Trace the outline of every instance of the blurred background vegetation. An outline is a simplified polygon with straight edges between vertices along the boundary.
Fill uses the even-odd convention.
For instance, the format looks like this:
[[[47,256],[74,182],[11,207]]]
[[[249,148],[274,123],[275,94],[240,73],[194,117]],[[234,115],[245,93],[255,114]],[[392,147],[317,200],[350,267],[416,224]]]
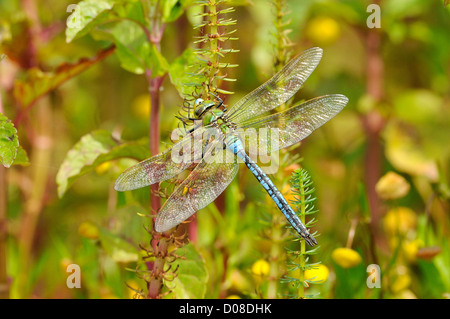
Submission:
[[[74,8],[71,1],[0,0],[0,110],[7,118],[2,118],[2,143],[12,140],[21,142],[14,160],[1,153],[3,165],[0,169],[0,297],[7,298],[130,298],[134,297],[191,298],[284,298],[309,296],[319,298],[450,298],[449,204],[450,156],[450,9],[442,0],[322,1],[235,0],[231,1],[82,1]],[[265,81],[292,56],[315,45],[325,49],[322,61],[295,98],[299,100],[334,93],[345,94],[351,101],[339,115],[299,145],[280,155],[280,169],[272,176],[276,185],[293,201],[289,182],[295,169],[305,167],[315,188],[315,225],[320,247],[308,256],[312,269],[294,267],[289,255],[301,249],[273,202],[245,169],[215,202],[196,214],[194,221],[162,236],[151,231],[150,207],[158,207],[148,188],[120,194],[113,189],[115,179],[126,168],[149,155],[156,150],[171,146],[170,132],[181,124],[175,117],[183,103],[186,66],[196,61],[191,48],[203,48],[205,55],[223,63],[220,74],[236,81],[215,80],[228,106]],[[217,47],[228,50],[224,57],[210,52],[212,42],[197,37],[207,35],[209,25],[202,25],[202,14],[215,7],[223,19],[216,31],[224,35]],[[81,288],[68,289],[69,264],[79,264],[81,271]],[[368,28],[367,19],[376,11],[366,11],[370,3],[381,7],[381,28]]]

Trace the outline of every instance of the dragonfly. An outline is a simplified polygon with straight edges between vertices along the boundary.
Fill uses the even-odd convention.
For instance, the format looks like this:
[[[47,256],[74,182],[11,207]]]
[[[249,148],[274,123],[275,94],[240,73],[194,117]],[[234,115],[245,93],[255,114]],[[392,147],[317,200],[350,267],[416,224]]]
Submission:
[[[245,96],[228,109],[219,97],[212,93],[213,99],[197,99],[194,103],[193,114],[188,115],[189,120],[201,122],[190,130],[185,130],[186,134],[168,150],[143,161],[125,170],[116,180],[114,188],[118,191],[134,190],[173,178],[189,168],[195,167],[184,180],[176,186],[157,214],[154,224],[156,232],[164,232],[178,225],[212,202],[223,192],[236,176],[240,161],[244,163],[273,200],[295,231],[311,246],[317,245],[317,241],[311,234],[274,184],[252,158],[256,151],[263,149],[270,153],[286,148],[301,141],[341,111],[348,102],[348,98],[340,94],[329,94],[296,104],[285,110],[274,114],[268,112],[287,102],[298,91],[320,62],[323,52],[321,48],[315,47],[304,51],[293,58],[278,72],[266,82]],[[253,132],[253,139],[247,134],[242,134],[247,130]],[[200,147],[191,147],[198,139]],[[272,136],[277,136],[276,143],[272,143]],[[269,130],[277,134],[260,133]],[[251,149],[252,141],[256,141],[256,146]]]

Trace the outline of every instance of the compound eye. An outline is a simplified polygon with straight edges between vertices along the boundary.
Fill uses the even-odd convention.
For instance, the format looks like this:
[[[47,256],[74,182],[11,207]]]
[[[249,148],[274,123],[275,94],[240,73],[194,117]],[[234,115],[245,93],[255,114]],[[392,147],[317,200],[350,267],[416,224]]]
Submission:
[[[194,105],[197,106],[201,105],[204,101],[202,98],[199,98],[195,100]]]

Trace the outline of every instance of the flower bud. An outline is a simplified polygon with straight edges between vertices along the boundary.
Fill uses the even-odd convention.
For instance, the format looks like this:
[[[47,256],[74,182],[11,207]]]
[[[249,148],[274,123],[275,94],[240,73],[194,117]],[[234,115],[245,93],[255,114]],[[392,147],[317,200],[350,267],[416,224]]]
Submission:
[[[396,199],[404,197],[408,193],[410,189],[410,184],[406,180],[406,179],[399,175],[394,172],[389,172],[379,179],[375,187],[376,191],[380,197],[380,198],[385,199]]]
[[[332,258],[337,264],[343,268],[351,268],[356,266],[361,263],[362,259],[358,252],[350,248],[336,248],[332,253]]]

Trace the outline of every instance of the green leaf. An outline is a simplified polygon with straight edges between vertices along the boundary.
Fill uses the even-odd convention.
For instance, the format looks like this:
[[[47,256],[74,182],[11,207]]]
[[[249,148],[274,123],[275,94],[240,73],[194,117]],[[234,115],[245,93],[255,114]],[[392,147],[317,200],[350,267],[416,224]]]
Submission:
[[[122,19],[132,20],[137,23],[143,26],[147,25],[144,12],[141,2],[136,0],[86,0],[80,2],[76,5],[73,5],[72,15],[67,19],[66,38],[66,42],[70,42],[92,32],[92,30],[98,26]],[[68,9],[72,9],[70,5]]]
[[[167,73],[168,69],[169,69],[169,65],[165,58],[162,55],[157,49],[155,45],[152,45],[149,54],[143,56],[148,58],[147,60],[146,58],[147,66],[152,72],[151,77],[153,78],[162,76]]]
[[[87,34],[98,25],[111,19],[111,15],[108,11],[113,8],[113,5],[118,1],[112,0],[87,0],[81,1],[78,4],[68,7],[68,10],[73,10],[71,15],[67,18],[66,38],[66,42],[70,42],[76,38],[82,37]]]
[[[121,144],[113,138],[110,132],[102,130],[98,130],[84,136],[81,139],[67,154],[60,168],[56,177],[56,181],[58,185],[58,195],[61,197],[74,182],[81,176],[86,174],[102,163],[120,158],[127,157],[135,158],[141,160],[149,157],[150,153],[148,149],[147,141],[143,140],[135,142],[129,142]]]
[[[14,160],[13,165],[27,166],[30,164],[28,156],[25,150],[19,145],[19,147],[17,150],[17,154],[15,159]]]
[[[149,59],[150,51],[150,44],[142,28],[132,21],[125,20],[120,22],[111,29],[111,33],[114,38],[114,42],[117,47],[117,55],[123,68],[128,71],[137,74],[143,74],[146,68],[146,59]]]
[[[25,80],[20,80],[15,83],[13,94],[15,98],[22,107],[28,107],[41,97],[62,84],[69,79],[77,75],[96,63],[102,60],[108,56],[114,51],[114,46],[101,51],[94,57],[89,59],[85,58],[73,64],[63,63],[54,72],[42,72],[40,69],[36,68],[31,69],[27,72]]]
[[[437,94],[431,91],[423,89],[416,89],[403,92],[397,95],[393,102],[396,114],[401,119],[407,122],[417,125],[423,125],[427,123],[434,123],[438,122],[443,111],[444,103],[443,99]]]
[[[181,248],[177,249],[176,254],[180,257],[176,261],[172,263],[172,268],[175,269],[179,266],[177,274],[173,281],[167,282],[166,283],[168,287],[175,286],[171,290],[177,299],[183,298],[184,299],[196,299],[205,298],[207,282],[209,277],[203,259],[194,246],[191,243]]]
[[[163,21],[167,23],[172,22],[179,18],[182,14],[184,10],[184,6],[185,7],[192,1],[172,0],[165,0],[163,4]]]
[[[123,263],[134,262],[138,260],[138,251],[136,247],[127,241],[103,228],[99,228],[99,239],[101,244],[105,251],[114,261]]]
[[[143,74],[146,69],[151,71],[152,78],[164,75],[167,71],[169,67],[166,60],[156,48],[156,46],[150,43],[143,29],[137,24],[131,21],[125,20],[119,23],[110,30],[117,48],[117,55],[123,68],[135,74]]]
[[[143,74],[145,70],[145,66],[142,60],[134,53],[119,41],[116,41],[117,51],[116,49],[117,57],[118,57],[120,61],[121,67],[130,72],[137,74]]]
[[[0,160],[2,164],[6,167],[10,167],[13,163],[17,155],[19,147],[19,142],[16,129],[11,121],[7,117],[0,113]]]

